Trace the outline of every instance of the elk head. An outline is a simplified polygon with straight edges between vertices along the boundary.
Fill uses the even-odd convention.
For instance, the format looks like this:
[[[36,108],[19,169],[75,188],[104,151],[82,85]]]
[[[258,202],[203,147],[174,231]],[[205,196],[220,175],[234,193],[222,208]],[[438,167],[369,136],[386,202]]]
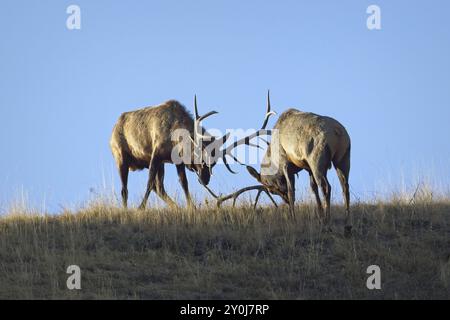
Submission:
[[[193,148],[191,163],[187,166],[189,170],[195,171],[201,184],[206,187],[209,183],[213,168],[217,162],[215,159],[215,155],[218,151],[226,142],[229,137],[229,133],[220,138],[212,136],[206,133],[201,124],[202,121],[210,116],[219,113],[215,111],[211,111],[201,116],[200,116],[198,112],[197,99],[195,95],[194,100],[194,110],[195,114],[194,129],[194,137],[189,137],[191,140]]]
[[[219,200],[218,205],[225,200],[232,198],[234,199],[234,203],[239,195],[246,191],[259,190],[255,202],[256,207],[260,194],[263,192],[267,194],[271,199],[275,203],[269,194],[274,194],[280,196],[285,203],[289,204],[288,188],[286,178],[283,169],[287,166],[286,156],[281,152],[279,154],[277,149],[274,155],[271,152],[271,147],[277,147],[277,136],[269,146],[262,162],[261,168],[261,172],[258,172],[253,166],[246,165],[246,168],[250,175],[256,179],[261,185],[244,188],[236,192],[231,195]]]
[[[233,198],[234,200],[233,204],[239,195],[247,191],[254,190],[258,190],[255,206],[259,197],[262,192],[266,193],[274,203],[276,205],[271,196],[270,192],[281,196],[287,202],[287,185],[284,176],[279,174],[272,174],[262,175],[259,173],[251,166],[246,166],[250,174],[258,180],[262,185],[247,187],[240,190],[230,195],[222,197],[217,196],[209,190],[212,195],[217,199],[217,204],[220,205],[224,201]],[[227,168],[230,172],[235,173],[228,165],[226,161],[226,156],[230,156],[238,163],[242,165],[242,163],[231,153],[233,149],[240,145],[247,145],[260,148],[261,147],[250,142],[253,138],[259,137],[262,135],[272,135],[272,130],[265,130],[270,116],[277,114],[273,111],[271,111],[270,92],[268,92],[266,113],[262,127],[256,132],[237,141],[219,153],[218,157],[222,158]],[[270,144],[264,140],[269,147],[264,159],[270,158]]]
[[[275,194],[279,196],[288,204],[289,202],[287,182],[284,174],[278,172],[274,174],[262,174],[257,172],[257,170],[250,166],[247,166],[247,170],[250,174],[252,176],[270,193]],[[264,172],[263,168],[261,171]]]

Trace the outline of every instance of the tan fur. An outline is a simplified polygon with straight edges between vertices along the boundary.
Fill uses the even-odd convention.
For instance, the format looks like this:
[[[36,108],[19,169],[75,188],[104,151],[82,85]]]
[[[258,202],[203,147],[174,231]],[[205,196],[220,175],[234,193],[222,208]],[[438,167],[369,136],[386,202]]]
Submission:
[[[172,141],[171,133],[178,129],[186,129],[194,138],[194,120],[185,107],[175,100],[170,100],[160,105],[123,113],[114,127],[110,142],[110,146],[121,176],[122,184],[122,194],[123,206],[127,206],[128,191],[127,189],[128,171],[140,170],[150,168],[148,188],[140,208],[145,208],[148,196],[151,191],[155,190],[159,196],[171,206],[176,206],[174,202],[169,198],[164,189],[163,181],[164,177],[164,163],[172,163],[172,149],[180,145],[177,141]],[[189,193],[185,171],[185,167],[192,171],[196,171],[206,184],[210,181],[208,170],[201,165],[197,165],[192,161],[186,164],[177,165],[177,171],[189,205],[193,206]]]
[[[171,140],[171,133],[177,129],[185,129],[189,131],[193,137],[194,122],[192,117],[182,104],[176,101],[171,100],[154,107],[149,107],[134,111],[123,113],[114,127],[110,143],[113,154],[118,166],[125,162],[129,163],[130,171],[141,170],[148,167],[153,156],[158,156],[164,162],[171,162],[171,152],[176,143]]]
[[[270,166],[275,160],[276,153],[270,151],[276,147],[277,139],[273,139],[264,158],[261,173],[257,173],[253,168],[248,167],[250,173],[271,192],[280,196],[290,205],[291,213],[294,214],[295,189],[295,174],[302,170],[308,171],[310,175],[310,183],[316,197],[319,210],[323,213],[323,207],[318,192],[318,185],[320,186],[325,197],[326,221],[330,219],[330,205],[331,187],[326,177],[328,169],[334,164],[343,189],[345,202],[349,220],[349,201],[348,178],[350,167],[350,138],[345,128],[337,121],[329,117],[301,111],[294,109],[289,109],[280,116],[274,128],[278,130],[279,140],[279,163],[278,170],[275,174],[269,171]]]
[[[345,154],[350,147],[350,138],[345,128],[339,122],[332,118],[311,113],[299,111],[295,109],[289,109],[280,116],[274,128],[279,130],[280,143],[284,152],[286,153],[287,159],[301,169],[309,169],[309,163],[314,164],[320,156],[326,152],[326,147],[329,147],[330,157],[330,161],[338,161],[343,158]]]

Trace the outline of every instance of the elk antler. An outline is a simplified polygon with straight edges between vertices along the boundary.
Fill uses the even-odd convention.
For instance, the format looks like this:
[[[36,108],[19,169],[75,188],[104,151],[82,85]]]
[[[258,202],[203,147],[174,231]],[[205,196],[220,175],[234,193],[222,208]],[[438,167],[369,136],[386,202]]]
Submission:
[[[267,188],[261,185],[256,185],[254,186],[246,187],[239,190],[229,195],[225,196],[218,197],[213,195],[213,193],[210,193],[216,198],[217,202],[217,206],[220,207],[223,202],[229,200],[229,199],[233,199],[233,207],[235,207],[236,201],[239,196],[245,192],[253,190],[258,190],[254,205],[254,208],[256,208],[259,198],[262,192],[266,193],[272,202],[277,208],[278,206],[271,195]]]
[[[198,112],[197,99],[196,94],[194,97],[195,122],[194,120],[194,140],[196,144],[197,148],[198,147],[200,143],[199,141],[204,138],[211,139],[211,138],[212,137],[203,135],[201,124],[202,121],[210,116],[219,113],[216,111],[211,111],[207,113],[204,115],[200,116]]]
[[[276,112],[272,111],[271,110],[270,95],[270,91],[268,91],[267,102],[267,106],[266,113],[262,127],[258,131],[235,142],[231,145],[222,151],[219,156],[223,161],[226,167],[231,173],[236,174],[229,166],[226,159],[226,156],[230,156],[238,163],[242,165],[242,163],[231,153],[233,149],[243,144],[255,147],[260,148],[260,146],[256,144],[251,143],[250,140],[256,137],[260,137],[262,135],[271,135],[272,131],[265,129],[267,125],[269,119],[271,115],[276,115]],[[267,141],[263,139],[263,140],[268,146],[269,144]]]
[[[276,112],[272,111],[271,111],[270,94],[270,90],[268,90],[267,101],[267,107],[266,111],[265,120],[264,121],[261,129],[265,129],[268,123],[268,121],[271,115],[276,115]]]
[[[198,179],[198,181],[212,196],[216,199],[220,198],[205,184],[200,180],[202,179]]]
[[[267,125],[269,119],[271,115],[276,115],[276,112],[272,111],[271,112],[270,95],[270,90],[268,90],[267,101],[267,107],[266,114],[264,122],[262,126],[262,129],[265,129]],[[259,138],[263,141],[268,145],[269,145],[269,142],[266,140],[260,137]]]
[[[212,197],[216,199],[217,203],[217,207],[220,208],[221,204],[225,201],[230,200],[228,199],[233,199],[233,207],[235,207],[235,204],[238,197],[243,193],[247,191],[256,190],[258,190],[257,197],[256,195],[254,206],[255,210],[260,196],[262,192],[266,193],[267,195],[275,206],[277,208],[279,207],[268,190],[265,186],[259,185],[252,186],[243,188],[231,194],[224,196],[217,196],[207,185],[203,184],[201,180],[199,179],[198,178],[199,183],[209,192]]]
[[[210,116],[219,113],[216,111],[211,111],[201,116],[199,115],[196,94],[194,97],[194,110],[195,114],[194,129],[194,139],[191,139],[194,145],[194,153],[197,157],[203,161],[202,157],[203,155],[203,147],[202,140],[204,139],[211,142],[211,147],[219,147],[223,145],[229,137],[230,133],[225,134],[222,138],[218,138],[213,136],[203,134],[204,129],[201,126],[201,122]]]

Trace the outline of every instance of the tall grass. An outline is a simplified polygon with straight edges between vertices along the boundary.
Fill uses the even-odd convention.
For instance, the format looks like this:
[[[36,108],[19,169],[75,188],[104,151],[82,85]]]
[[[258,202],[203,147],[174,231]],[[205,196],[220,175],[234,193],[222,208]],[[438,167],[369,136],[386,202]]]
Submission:
[[[450,203],[447,197],[436,198],[426,189],[420,189],[408,197],[394,197],[389,201],[373,201],[369,203],[356,203],[352,208],[354,219],[353,237],[347,238],[343,236],[344,214],[341,206],[333,206],[332,232],[325,231],[318,222],[313,204],[307,200],[297,206],[297,221],[290,219],[287,208],[260,207],[255,212],[248,201],[242,201],[239,208],[226,207],[218,211],[213,205],[202,204],[197,210],[155,208],[144,211],[120,209],[113,198],[97,197],[81,209],[64,209],[56,216],[16,207],[0,219],[0,298],[7,299],[290,299],[404,299],[450,298]],[[367,266],[380,265],[382,276],[382,290],[368,290],[366,286]],[[77,265],[82,269],[81,290],[68,290],[66,285],[68,265]]]

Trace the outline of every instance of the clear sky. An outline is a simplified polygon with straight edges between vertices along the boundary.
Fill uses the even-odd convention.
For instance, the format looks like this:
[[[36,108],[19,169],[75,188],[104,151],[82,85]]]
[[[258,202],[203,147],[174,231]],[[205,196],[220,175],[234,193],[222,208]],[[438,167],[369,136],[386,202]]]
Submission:
[[[431,180],[437,185],[447,189],[450,176],[450,40],[450,1],[383,1],[379,0],[331,1],[171,1],[86,1],[36,1],[2,0],[0,6],[0,209],[26,194],[30,205],[57,211],[61,207],[80,204],[105,188],[119,190],[119,179],[108,143],[113,125],[122,112],[175,99],[191,108],[194,94],[198,94],[200,110],[205,111],[215,109],[221,113],[205,121],[205,128],[254,128],[260,125],[265,105],[266,89],[271,90],[273,108],[279,113],[290,107],[334,117],[346,126],[352,138],[352,168],[350,182],[354,196],[365,198],[388,193],[404,185],[410,189],[419,180]],[[211,188],[225,192],[254,182],[243,168],[235,167],[241,174],[232,177],[220,164],[211,181]],[[130,199],[137,202],[144,192],[147,171],[130,175]],[[81,30],[68,30],[66,9],[71,3],[81,7]],[[375,4],[381,8],[381,30],[367,30],[367,6]],[[171,195],[177,194],[184,202],[174,167],[166,166],[166,187]],[[205,196],[194,175],[189,173],[190,188],[199,199]],[[307,187],[307,175],[303,173],[297,183],[299,192]],[[333,170],[334,199],[340,201],[341,196]]]

